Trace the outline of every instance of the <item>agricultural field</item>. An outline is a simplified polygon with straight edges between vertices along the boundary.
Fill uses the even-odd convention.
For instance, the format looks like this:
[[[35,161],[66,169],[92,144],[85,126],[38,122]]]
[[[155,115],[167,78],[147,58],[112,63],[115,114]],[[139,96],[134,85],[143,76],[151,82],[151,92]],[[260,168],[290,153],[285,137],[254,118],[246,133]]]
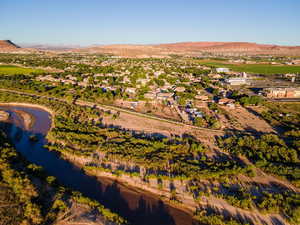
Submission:
[[[207,60],[198,62],[202,65],[208,66],[211,67],[225,67],[237,72],[243,72],[259,74],[271,75],[274,74],[298,73],[300,73],[300,66],[282,65],[261,64],[231,64],[224,62],[215,61]]]
[[[43,70],[39,69],[26,68],[10,65],[0,65],[0,75],[12,75],[21,74],[25,74],[40,73],[44,72]]]

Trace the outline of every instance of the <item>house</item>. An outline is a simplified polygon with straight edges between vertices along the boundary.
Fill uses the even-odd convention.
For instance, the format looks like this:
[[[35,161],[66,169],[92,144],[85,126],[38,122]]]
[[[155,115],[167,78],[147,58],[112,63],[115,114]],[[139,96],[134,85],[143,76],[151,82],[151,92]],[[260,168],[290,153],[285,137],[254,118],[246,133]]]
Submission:
[[[294,63],[292,64],[298,65],[296,64],[300,64],[300,59],[295,60],[291,61]]]
[[[71,80],[64,80],[64,79],[60,81],[65,84],[70,84],[74,85],[77,83],[75,81]]]
[[[117,89],[117,87],[105,86],[98,86],[104,91],[108,91],[108,90],[112,91],[116,91]]]
[[[245,85],[247,84],[247,80],[246,78],[242,78],[236,77],[238,78],[229,78],[225,80],[225,84],[226,83],[230,85]]]
[[[222,78],[223,77],[219,74],[211,74],[211,73],[207,75],[210,77],[216,79]]]
[[[231,103],[235,102],[234,101],[234,100],[226,98],[222,98],[218,100],[218,104],[225,105]]]
[[[66,78],[70,80],[77,81],[77,78],[71,75],[67,75]]]
[[[285,78],[289,78],[296,77],[296,74],[288,74],[290,73],[284,75]]]
[[[124,76],[123,81],[120,83],[129,83],[130,81],[130,79],[126,76]]]
[[[235,109],[235,104],[233,103],[227,103],[226,106],[231,109]]]
[[[219,73],[226,73],[230,72],[229,68],[216,68],[216,72]]]
[[[139,103],[135,101],[133,102],[131,102],[130,107],[131,108],[133,109],[137,107]]]
[[[195,101],[194,102],[194,106],[198,108],[202,108],[207,107],[207,102],[205,101],[201,101],[197,100]]]
[[[131,94],[135,94],[136,92],[136,88],[133,88],[127,87],[125,90],[126,93]]]
[[[174,90],[174,91],[179,92],[184,92],[185,91],[185,87],[176,87]]]
[[[195,98],[197,100],[203,101],[207,101],[209,99],[207,95],[196,95]]]
[[[142,85],[146,85],[149,80],[150,79],[138,79],[138,82],[142,83],[140,84]]]
[[[172,99],[173,95],[173,93],[161,93],[163,92],[157,94],[157,99],[160,100],[167,100]]]
[[[156,93],[152,92],[148,92],[144,94],[144,97],[147,99],[151,99],[152,100],[156,98]]]

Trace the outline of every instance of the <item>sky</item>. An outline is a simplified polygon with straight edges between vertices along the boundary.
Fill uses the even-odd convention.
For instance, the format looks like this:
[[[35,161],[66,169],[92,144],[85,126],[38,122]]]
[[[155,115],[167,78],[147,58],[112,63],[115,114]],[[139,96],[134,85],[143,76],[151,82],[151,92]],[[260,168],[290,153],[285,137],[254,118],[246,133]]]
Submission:
[[[0,39],[9,39],[16,43],[64,45],[81,45],[81,46],[122,43],[141,44],[149,44],[191,41],[243,41],[272,44],[291,45],[300,45],[300,0],[0,0]]]

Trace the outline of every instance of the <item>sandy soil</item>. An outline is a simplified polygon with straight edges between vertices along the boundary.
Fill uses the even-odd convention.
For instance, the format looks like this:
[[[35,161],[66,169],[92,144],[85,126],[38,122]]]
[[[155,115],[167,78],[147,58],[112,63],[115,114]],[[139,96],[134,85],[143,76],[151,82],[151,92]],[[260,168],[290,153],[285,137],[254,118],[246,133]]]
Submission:
[[[149,113],[156,116],[163,118],[171,119],[174,120],[179,121],[181,120],[179,115],[178,114],[175,109],[165,105],[157,103],[148,103],[148,104],[144,101],[139,101],[139,104],[134,109],[135,111],[143,113]],[[131,104],[133,102],[121,100],[117,100],[113,103],[117,106],[124,108],[132,109]]]
[[[112,116],[105,116],[103,119],[103,123],[107,126],[113,126],[118,127],[122,129],[139,132],[140,133],[145,133],[151,135],[155,135],[159,134],[167,137],[171,137],[175,135],[178,136],[186,135],[187,134],[195,136],[198,139],[205,144],[205,143],[210,144],[214,141],[216,136],[220,136],[224,135],[224,131],[206,130],[198,130],[191,127],[192,126],[171,123],[144,117],[139,116],[127,113],[121,112],[119,117],[117,119],[113,119]]]
[[[33,124],[34,124],[35,118],[30,114],[24,111],[19,110],[15,110],[16,113],[22,118],[24,126],[26,130],[30,130]]]
[[[9,113],[8,113],[4,111],[1,111],[0,109],[0,121],[4,121],[8,120],[9,116]]]
[[[227,126],[229,126],[229,128],[233,128],[241,130],[257,132],[268,133],[274,133],[276,132],[266,121],[259,117],[259,115],[255,115],[255,111],[252,109],[255,107],[246,107],[248,108],[242,107],[237,107],[234,109],[230,109],[227,107],[221,107],[227,112],[236,120],[237,124],[234,124],[234,126],[228,124],[230,123],[226,122],[222,122]]]

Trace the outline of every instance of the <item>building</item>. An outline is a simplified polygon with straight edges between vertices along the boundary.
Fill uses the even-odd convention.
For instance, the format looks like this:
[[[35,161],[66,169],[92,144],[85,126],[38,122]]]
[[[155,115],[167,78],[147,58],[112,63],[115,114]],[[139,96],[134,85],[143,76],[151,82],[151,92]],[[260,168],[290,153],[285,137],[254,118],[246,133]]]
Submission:
[[[168,100],[172,98],[173,97],[173,93],[158,93],[157,95],[157,99],[160,100]]]
[[[136,88],[131,88],[129,87],[125,89],[125,92],[129,94],[135,94],[136,92]]]
[[[247,78],[248,76],[246,72],[242,72],[242,76],[243,78]]]
[[[226,83],[230,85],[246,85],[247,83],[247,79],[245,78],[241,78],[237,77],[239,78],[230,78],[225,80],[225,84]]]
[[[201,94],[195,96],[196,101],[197,100],[204,101],[208,101],[209,99],[210,98],[206,95],[199,95]]]
[[[175,90],[173,91],[178,92],[184,92],[185,91],[185,87],[177,87],[173,89]]]
[[[296,77],[296,74],[291,74],[289,73],[284,75],[285,78],[289,78]]]
[[[230,69],[228,68],[216,68],[216,72],[219,73],[226,73],[230,72]]]
[[[219,74],[214,74],[210,73],[209,75],[208,73],[208,76],[215,79],[219,79],[223,77]]]
[[[138,83],[139,81],[142,85],[146,85],[147,83],[148,81],[149,83],[149,79],[138,79]]]
[[[291,61],[294,63],[292,64],[298,65],[296,64],[300,64],[300,59],[295,60]]]
[[[156,98],[156,93],[152,92],[148,92],[144,94],[144,97],[147,99],[151,99],[152,100]]]
[[[234,103],[234,101],[235,100],[226,98],[222,98],[218,100],[218,104],[222,105],[226,105],[232,103]]]
[[[300,87],[296,88],[268,88],[264,89],[264,95],[269,98],[300,98]]]

